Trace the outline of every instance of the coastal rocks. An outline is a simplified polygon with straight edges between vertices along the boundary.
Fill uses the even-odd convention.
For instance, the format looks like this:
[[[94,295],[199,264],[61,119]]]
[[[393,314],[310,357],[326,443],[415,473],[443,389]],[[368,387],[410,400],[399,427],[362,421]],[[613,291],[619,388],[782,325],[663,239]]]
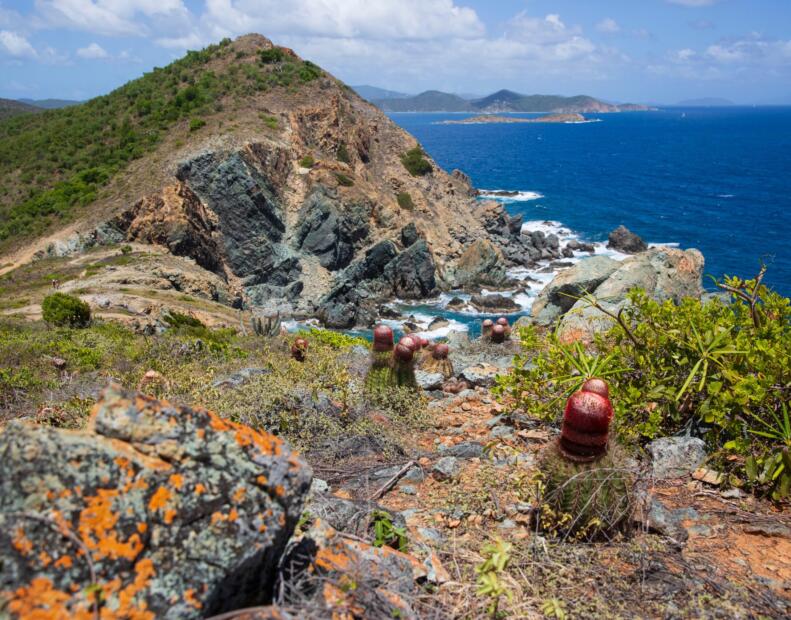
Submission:
[[[411,222],[401,230],[401,240],[402,244],[406,249],[415,243],[420,239],[415,223]]]
[[[705,444],[701,439],[693,437],[665,437],[654,440],[645,447],[651,456],[652,474],[657,479],[675,478],[687,475],[693,472],[702,464],[706,457]]]
[[[593,293],[601,305],[610,312],[616,313],[627,304],[627,292],[635,288],[641,288],[651,297],[660,301],[669,299],[677,302],[686,297],[699,298],[703,292],[701,282],[704,260],[702,254],[696,249],[682,250],[659,246],[626,259]],[[559,336],[566,341],[590,339],[594,333],[608,330],[613,324],[612,318],[580,299],[562,318]]]
[[[549,325],[572,308],[579,297],[592,292],[614,272],[618,269],[620,263],[606,256],[595,256],[581,261],[572,267],[557,274],[553,279],[540,293],[533,304],[531,312],[533,321],[540,325]]]
[[[648,246],[639,236],[632,232],[624,226],[621,225],[609,234],[607,247],[613,249],[629,254],[635,254],[647,250]]]
[[[327,326],[343,328],[370,324],[376,316],[376,309],[381,301],[395,296],[408,299],[421,299],[436,292],[435,267],[432,255],[425,241],[421,239],[399,253],[394,241],[386,240],[378,243],[368,250],[363,257],[354,262],[339,275],[336,285],[320,302],[318,314]]]
[[[267,601],[274,585],[277,562],[300,515],[312,471],[279,438],[230,422],[206,410],[175,406],[111,386],[103,392],[86,431],[75,432],[11,422],[0,433],[0,452],[3,456],[0,485],[0,563],[3,567],[2,596],[8,600],[7,610],[17,617],[32,617],[45,610],[54,617],[88,617],[96,600],[118,617],[198,618]]]
[[[477,311],[494,314],[505,314],[517,312],[522,308],[511,298],[500,294],[480,295],[473,295],[470,300],[470,303]]]
[[[477,240],[468,246],[453,267],[451,281],[453,288],[472,289],[484,286],[502,287],[508,285],[510,281],[507,275],[502,253],[493,243],[487,240]]]

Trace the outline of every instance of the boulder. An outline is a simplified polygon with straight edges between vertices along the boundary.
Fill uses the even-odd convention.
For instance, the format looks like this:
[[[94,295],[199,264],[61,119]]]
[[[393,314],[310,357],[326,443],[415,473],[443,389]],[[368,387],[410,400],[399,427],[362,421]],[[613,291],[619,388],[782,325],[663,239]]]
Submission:
[[[609,234],[607,247],[629,254],[635,254],[647,250],[648,246],[639,236],[632,232],[624,226],[621,225]]]
[[[449,480],[458,477],[461,468],[457,457],[453,456],[444,456],[437,460],[437,461],[432,468],[432,473],[437,480]]]
[[[385,266],[384,271],[384,276],[389,282],[392,288],[392,294],[405,299],[421,299],[436,293],[435,266],[433,257],[425,240],[421,239],[413,243]]]
[[[421,592],[418,583],[431,578],[430,571],[417,558],[387,546],[377,547],[345,536],[318,518],[302,536],[292,541],[281,564],[280,589],[288,607],[303,611],[297,617],[308,617],[306,612],[311,609],[321,610],[319,617],[336,618],[392,618],[413,619],[417,617],[409,602]],[[358,610],[351,615],[348,610]]]
[[[660,301],[669,299],[677,302],[686,297],[700,298],[703,292],[701,283],[704,261],[702,254],[696,249],[683,250],[663,247],[648,250],[625,260],[593,293],[600,304],[611,312],[616,313],[627,304],[627,292],[635,288],[641,288],[650,296]],[[564,341],[589,340],[594,333],[608,330],[613,325],[613,320],[597,309],[589,306],[584,300],[579,300],[562,318],[559,334]]]
[[[572,308],[579,298],[587,293],[593,293],[599,285],[618,269],[621,263],[605,256],[596,256],[582,260],[571,268],[559,272],[547,286],[540,293],[532,306],[531,315],[534,322],[540,325],[549,325]]]
[[[502,369],[488,363],[482,362],[465,368],[460,372],[460,377],[469,384],[473,386],[491,387],[495,384],[495,380],[497,375],[502,373]]]
[[[401,242],[405,249],[409,247],[420,239],[417,229],[414,222],[409,222],[401,231]]]
[[[646,448],[651,456],[652,474],[657,479],[675,478],[688,475],[697,469],[706,457],[705,444],[701,439],[693,437],[663,437],[650,442]]]
[[[511,298],[500,294],[491,294],[489,295],[473,295],[470,301],[471,305],[481,312],[496,314],[506,314],[520,311],[522,307]]]
[[[455,288],[478,288],[482,286],[491,286],[498,287],[507,286],[510,282],[506,272],[506,266],[501,252],[491,241],[479,239],[468,246],[453,267],[452,284]]]
[[[300,516],[312,470],[277,437],[228,421],[204,409],[176,406],[110,385],[101,395],[86,431],[68,431],[11,422],[0,433],[0,454],[4,455],[0,478],[0,560],[2,579],[0,597],[8,600],[7,610],[19,617],[89,617],[96,597],[102,599],[102,616],[152,618],[200,618],[232,609],[263,603],[271,598],[278,560]]]

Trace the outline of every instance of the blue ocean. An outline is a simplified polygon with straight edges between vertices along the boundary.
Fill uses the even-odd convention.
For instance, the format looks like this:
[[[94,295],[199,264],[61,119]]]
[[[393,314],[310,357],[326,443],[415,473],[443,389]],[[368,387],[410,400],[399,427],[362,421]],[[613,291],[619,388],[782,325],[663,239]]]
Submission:
[[[399,113],[389,115],[395,122],[417,137],[429,154],[447,171],[457,168],[468,174],[478,189],[518,191],[518,196],[504,200],[511,214],[522,214],[528,228],[597,243],[597,253],[606,253],[607,233],[622,223],[651,243],[699,248],[707,259],[705,273],[718,279],[725,274],[753,278],[764,261],[768,267],[765,283],[785,295],[791,295],[791,260],[788,255],[791,232],[791,107],[737,108],[672,108],[654,112],[586,115],[597,122],[570,124],[492,124],[446,125],[438,122],[472,115]],[[482,315],[446,311],[444,297],[436,303],[400,308],[416,317],[421,327],[438,315],[450,320],[452,329],[469,329],[480,322]],[[531,273],[541,281],[514,295],[526,314],[537,292],[553,273]],[[714,289],[712,279],[704,278],[704,286]],[[443,336],[442,328],[429,335]]]
[[[791,259],[789,249],[791,230],[791,107],[764,107],[760,108],[721,108],[667,109],[656,112],[586,115],[602,122],[575,124],[507,124],[441,125],[436,121],[464,118],[467,114],[391,114],[392,120],[417,137],[431,156],[447,171],[458,167],[469,175],[477,188],[521,191],[531,200],[509,202],[507,207],[512,214],[524,214],[524,219],[557,221],[591,242],[606,240],[607,233],[622,223],[649,242],[676,243],[682,248],[697,247],[706,257],[706,273],[718,277],[724,274],[754,277],[762,260],[768,264],[766,283],[786,295],[791,295]]]

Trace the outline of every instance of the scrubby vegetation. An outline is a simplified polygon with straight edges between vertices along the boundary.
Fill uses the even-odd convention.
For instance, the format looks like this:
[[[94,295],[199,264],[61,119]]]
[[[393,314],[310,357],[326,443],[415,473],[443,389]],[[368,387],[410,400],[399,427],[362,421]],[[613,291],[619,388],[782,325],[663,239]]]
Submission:
[[[277,47],[263,51],[259,58],[233,58],[233,43],[227,39],[199,51],[194,51],[164,68],[158,68],[108,94],[76,106],[12,118],[0,123],[0,175],[4,180],[0,193],[0,247],[12,237],[16,240],[42,233],[55,222],[66,222],[73,218],[76,210],[93,202],[102,186],[132,161],[153,150],[174,127],[182,124],[191,131],[198,131],[206,122],[206,118],[223,110],[224,100],[274,88],[292,88],[312,81],[324,75],[320,68]],[[277,128],[277,118],[267,116],[263,121],[272,129]]]
[[[306,155],[299,161],[299,165],[303,168],[312,168],[315,164],[314,158],[310,155]]]
[[[432,167],[429,161],[425,158],[425,154],[420,146],[416,146],[403,154],[401,158],[402,163],[409,173],[413,176],[424,176],[432,171]]]
[[[337,171],[334,175],[339,185],[345,187],[350,187],[354,185],[354,180],[347,175],[341,173],[337,173]]]
[[[776,499],[788,497],[791,490],[791,321],[791,302],[762,285],[762,275],[749,282],[730,277],[718,284],[730,297],[730,302],[715,298],[702,301],[687,298],[680,305],[652,300],[642,290],[631,291],[627,308],[613,319],[613,327],[588,346],[564,343],[554,332],[541,339],[533,328],[521,330],[524,353],[516,358],[514,372],[501,380],[498,389],[518,407],[543,420],[555,421],[560,409],[557,403],[589,376],[607,377],[615,410],[614,425],[621,441],[632,444],[687,431],[704,438],[711,452],[712,463],[728,472],[730,484],[769,494]],[[588,303],[599,305],[592,297]]]
[[[45,322],[55,326],[86,327],[89,323],[91,319],[91,313],[89,305],[77,297],[62,293],[55,293],[46,297],[42,303],[42,317]]]
[[[397,198],[397,202],[400,208],[408,210],[413,210],[415,206],[411,196],[408,192],[399,192],[396,197]]]
[[[111,378],[129,387],[144,385],[144,391],[173,401],[206,406],[231,419],[281,434],[302,451],[331,458],[343,441],[366,436],[386,451],[398,452],[406,428],[420,428],[427,423],[424,400],[408,390],[394,390],[376,403],[369,403],[362,393],[362,378],[351,375],[348,357],[353,346],[369,346],[365,340],[341,333],[317,329],[286,337],[262,338],[253,334],[246,336],[229,329],[211,329],[189,315],[172,312],[165,318],[170,327],[162,335],[142,336],[117,323],[96,321],[87,328],[47,328],[44,324],[0,319],[0,357],[4,362],[0,371],[0,420],[33,415],[42,423],[73,428],[83,427],[98,390]],[[300,336],[309,338],[310,350],[303,363],[290,359],[290,341]],[[245,369],[255,368],[240,386],[229,389],[217,380]],[[391,419],[392,427],[384,428],[367,415],[373,407]],[[148,371],[155,371],[156,380],[145,379]],[[358,352],[365,363],[368,353]]]
[[[351,162],[351,158],[345,143],[341,143],[338,148],[336,154],[337,160],[343,163],[349,164]]]

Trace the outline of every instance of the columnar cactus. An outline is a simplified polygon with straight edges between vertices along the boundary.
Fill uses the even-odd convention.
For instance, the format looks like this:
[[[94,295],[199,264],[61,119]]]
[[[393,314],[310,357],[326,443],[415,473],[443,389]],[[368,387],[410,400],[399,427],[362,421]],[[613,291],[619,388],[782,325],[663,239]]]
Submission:
[[[392,352],[394,348],[394,339],[393,330],[385,325],[377,325],[373,331],[372,360],[365,382],[366,391],[377,391],[385,389],[395,384],[394,366],[392,356]]]
[[[304,362],[305,360],[309,344],[305,338],[299,337],[294,342],[291,347],[291,355],[293,359],[300,362]]]
[[[251,317],[251,327],[255,335],[262,337],[275,337],[280,333],[281,323],[279,312],[275,317]]]
[[[581,390],[571,395],[566,404],[560,437],[543,451],[539,459],[539,469],[543,482],[542,503],[539,515],[541,528],[561,534],[587,539],[607,537],[627,524],[632,510],[632,475],[623,465],[624,457],[618,446],[608,447],[608,433],[613,411],[606,382],[600,379],[589,379]]]

